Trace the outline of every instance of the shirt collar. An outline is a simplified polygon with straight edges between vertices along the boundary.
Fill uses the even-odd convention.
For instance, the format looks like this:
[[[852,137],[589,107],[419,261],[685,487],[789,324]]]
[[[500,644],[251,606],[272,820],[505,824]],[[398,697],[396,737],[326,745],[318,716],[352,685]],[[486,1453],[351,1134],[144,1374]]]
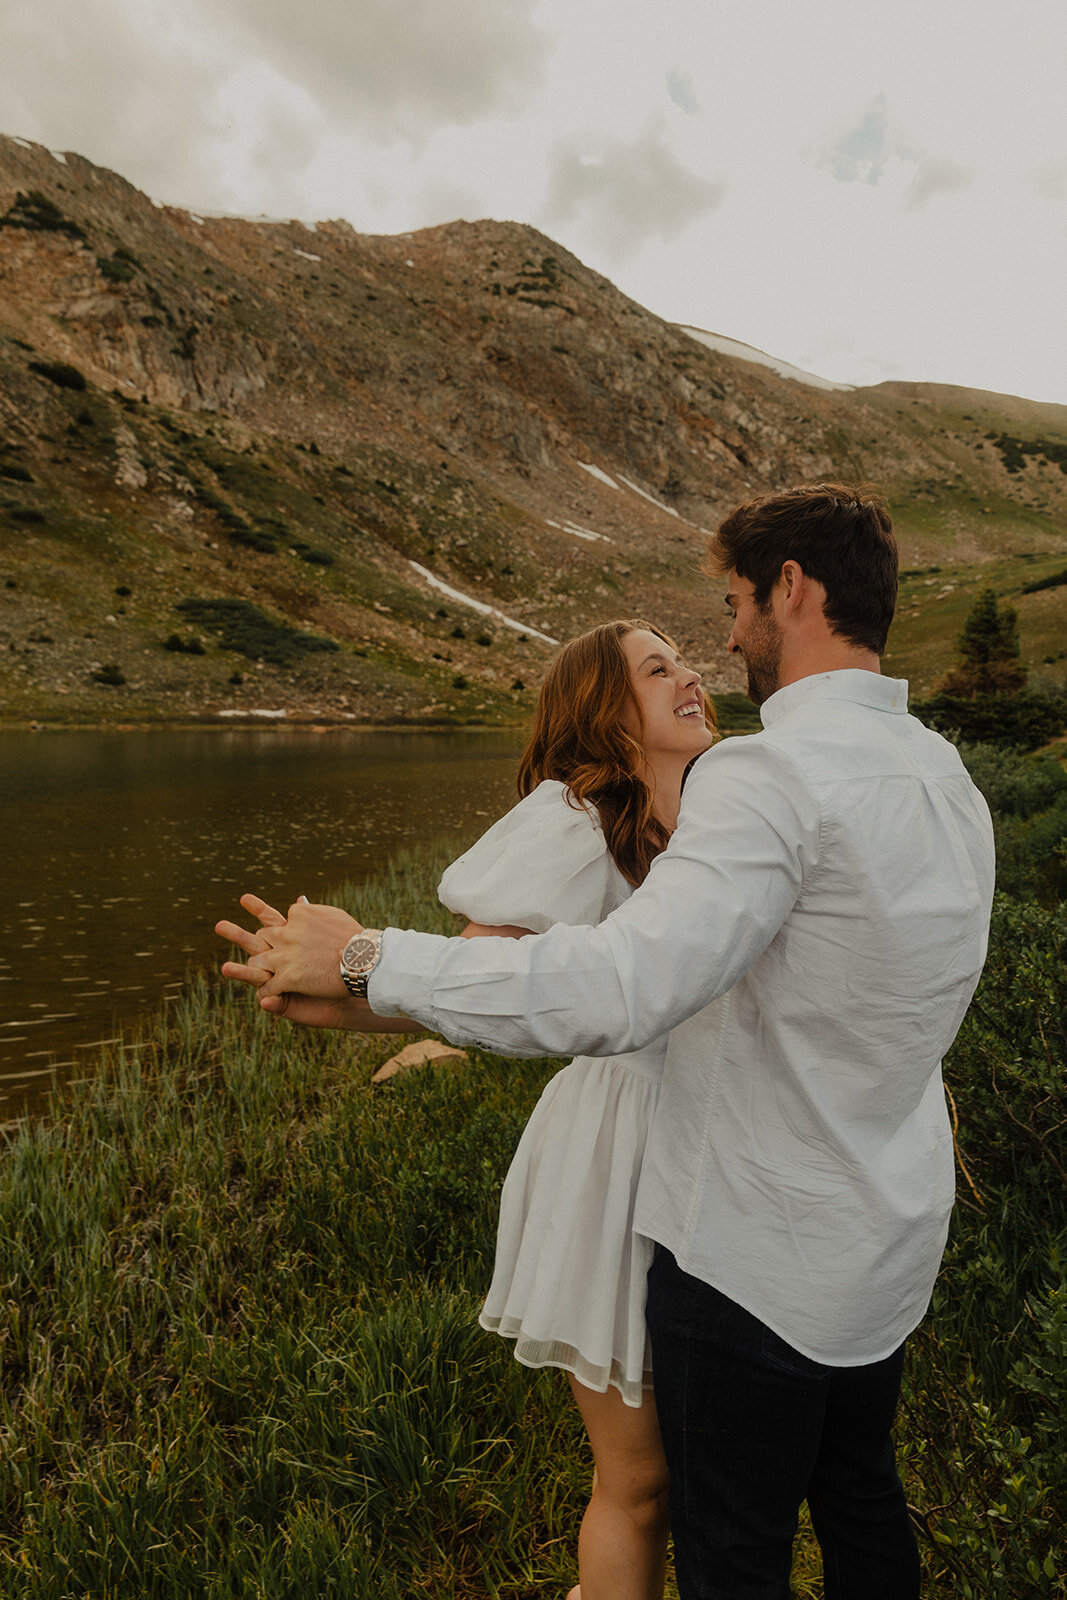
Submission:
[[[801,704],[811,700],[846,700],[886,712],[903,714],[907,712],[908,683],[862,669],[841,669],[803,677],[777,691],[759,707],[764,728],[773,726]]]

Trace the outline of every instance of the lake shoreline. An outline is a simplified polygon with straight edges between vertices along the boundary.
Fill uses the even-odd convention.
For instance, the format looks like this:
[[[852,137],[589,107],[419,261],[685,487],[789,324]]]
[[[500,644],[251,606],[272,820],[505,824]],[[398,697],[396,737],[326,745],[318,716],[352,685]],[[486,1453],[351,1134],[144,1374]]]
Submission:
[[[415,733],[499,733],[523,728],[524,718],[497,722],[437,720],[388,721],[374,722],[305,716],[299,713],[285,714],[243,712],[233,716],[217,716],[145,719],[125,721],[70,721],[10,718],[0,718],[0,736],[9,732],[147,732],[159,729],[169,732],[246,729],[296,729],[302,732]]]

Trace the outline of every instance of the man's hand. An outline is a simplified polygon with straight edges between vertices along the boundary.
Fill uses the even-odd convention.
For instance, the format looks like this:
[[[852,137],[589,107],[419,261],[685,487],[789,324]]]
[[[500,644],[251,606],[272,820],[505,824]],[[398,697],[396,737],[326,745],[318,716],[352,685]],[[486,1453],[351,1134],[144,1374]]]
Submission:
[[[259,930],[248,930],[224,920],[216,925],[216,932],[246,952],[250,958],[247,963],[227,962],[222,967],[223,976],[248,983],[260,990],[260,1003],[289,995],[310,999],[346,1000],[348,996],[340,977],[339,954],[349,939],[363,929],[360,923],[338,907],[312,905],[303,898],[290,907],[287,918],[256,896],[247,894],[241,897],[242,906],[256,916],[261,925]],[[264,1005],[264,1009],[289,1014],[296,1020],[295,1010],[273,1005]]]

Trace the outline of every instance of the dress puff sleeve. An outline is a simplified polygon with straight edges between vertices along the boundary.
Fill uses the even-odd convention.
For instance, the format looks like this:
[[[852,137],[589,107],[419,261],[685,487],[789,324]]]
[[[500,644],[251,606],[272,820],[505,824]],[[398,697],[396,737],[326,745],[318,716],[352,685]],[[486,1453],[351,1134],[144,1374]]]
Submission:
[[[483,925],[515,925],[539,934],[558,922],[576,926],[596,924],[625,901],[632,889],[611,858],[594,809],[569,803],[563,783],[545,779],[444,871],[437,893],[445,907]]]

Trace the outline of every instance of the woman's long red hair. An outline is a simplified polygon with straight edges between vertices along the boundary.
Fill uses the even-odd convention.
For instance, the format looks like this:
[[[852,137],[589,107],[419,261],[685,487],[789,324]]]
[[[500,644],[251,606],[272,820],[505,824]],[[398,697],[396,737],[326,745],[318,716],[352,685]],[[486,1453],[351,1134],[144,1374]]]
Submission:
[[[643,775],[644,755],[640,742],[621,725],[627,704],[636,709],[621,641],[627,633],[640,629],[652,632],[677,654],[675,642],[650,623],[633,618],[601,624],[564,646],[550,667],[539,696],[532,734],[519,766],[517,781],[520,797],[527,795],[545,778],[565,783],[573,803],[595,805],[610,853],[623,876],[635,886],[645,879],[654,857],[666,847],[670,832],[653,816],[653,794]],[[714,709],[701,690],[707,725],[715,729]]]

